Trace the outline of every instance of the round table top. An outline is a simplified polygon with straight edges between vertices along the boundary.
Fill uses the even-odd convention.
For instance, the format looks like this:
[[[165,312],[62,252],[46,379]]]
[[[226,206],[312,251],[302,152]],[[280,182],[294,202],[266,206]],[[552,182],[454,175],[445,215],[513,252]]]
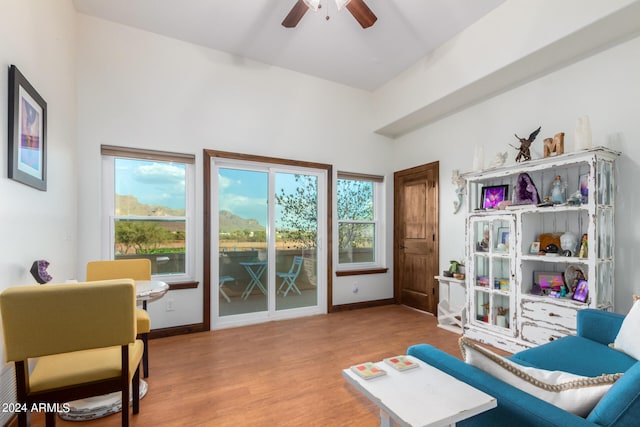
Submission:
[[[169,289],[169,285],[163,281],[153,280],[135,280],[136,290],[136,297],[137,301],[147,301],[147,302],[156,300],[164,296]]]

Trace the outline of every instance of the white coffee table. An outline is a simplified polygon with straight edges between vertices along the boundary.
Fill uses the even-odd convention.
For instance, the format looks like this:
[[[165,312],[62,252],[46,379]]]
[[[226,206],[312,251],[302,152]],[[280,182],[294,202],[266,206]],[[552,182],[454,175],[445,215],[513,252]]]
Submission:
[[[403,426],[412,426],[417,427],[454,425],[458,422],[498,406],[495,398],[466,384],[443,372],[411,356],[406,356],[420,367],[400,372],[381,361],[374,364],[388,373],[376,378],[364,380],[349,369],[342,370],[344,378],[380,408],[380,426],[391,427],[394,421]]]

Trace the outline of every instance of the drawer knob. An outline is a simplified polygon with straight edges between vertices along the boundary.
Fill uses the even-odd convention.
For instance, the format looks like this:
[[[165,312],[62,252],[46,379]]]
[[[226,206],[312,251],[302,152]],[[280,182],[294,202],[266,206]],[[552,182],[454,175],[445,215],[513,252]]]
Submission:
[[[549,315],[551,317],[558,317],[560,316],[552,312],[550,312]]]
[[[548,341],[553,341],[556,339],[554,337],[550,337],[549,336]]]

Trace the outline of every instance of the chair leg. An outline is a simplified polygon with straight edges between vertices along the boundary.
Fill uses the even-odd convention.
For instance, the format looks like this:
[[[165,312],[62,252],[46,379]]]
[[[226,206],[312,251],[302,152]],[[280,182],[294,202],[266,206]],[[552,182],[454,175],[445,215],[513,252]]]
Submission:
[[[130,391],[129,372],[129,349],[128,345],[122,345],[121,364],[122,369],[120,381],[121,395],[121,423],[122,427],[129,427],[129,405],[131,389]]]
[[[48,427],[55,427],[56,423],[56,413],[54,412],[46,412],[45,417],[45,426]]]
[[[132,380],[133,406],[133,414],[139,414],[140,388],[140,370],[138,366]]]
[[[231,301],[229,297],[226,293],[224,289],[223,288],[223,283],[220,283],[219,285],[219,289],[220,293],[227,302],[228,303],[232,302]]]
[[[143,333],[145,334],[140,334],[140,336],[143,342],[144,346],[142,359],[143,367],[144,378],[147,378],[149,374],[148,348],[148,333]]]
[[[19,412],[18,413],[18,427],[26,427],[30,425],[29,414],[26,412],[21,411]]]

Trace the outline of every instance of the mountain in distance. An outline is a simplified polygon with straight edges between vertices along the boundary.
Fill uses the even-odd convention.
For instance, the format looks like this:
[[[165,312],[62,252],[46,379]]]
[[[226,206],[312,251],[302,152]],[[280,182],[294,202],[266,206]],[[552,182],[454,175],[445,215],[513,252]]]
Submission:
[[[245,230],[254,231],[264,231],[266,228],[254,219],[246,219],[234,214],[227,210],[219,210],[219,226],[220,232],[229,232]]]
[[[184,216],[185,212],[184,209],[173,209],[165,206],[140,203],[136,197],[132,195],[120,195],[116,194],[116,210],[115,215],[120,216]],[[219,214],[220,228],[220,232],[230,232],[246,230],[253,231],[264,231],[265,227],[260,224],[256,219],[245,219],[226,210],[221,210]]]
[[[115,214],[119,216],[125,216],[129,215],[138,216],[185,216],[185,209],[175,209],[159,205],[151,205],[140,203],[136,197],[132,195],[122,195],[116,194],[115,204],[116,210]]]

